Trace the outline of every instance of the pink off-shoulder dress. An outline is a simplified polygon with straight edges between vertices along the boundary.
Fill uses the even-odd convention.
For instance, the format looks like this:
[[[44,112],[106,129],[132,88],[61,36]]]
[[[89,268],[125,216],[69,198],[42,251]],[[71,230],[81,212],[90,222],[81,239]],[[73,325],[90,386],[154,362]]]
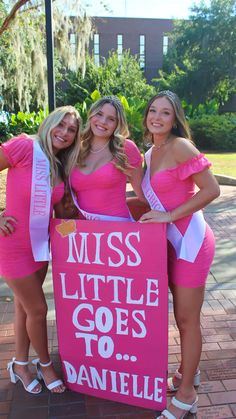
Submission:
[[[155,193],[159,198],[166,211],[170,211],[179,206],[191,198],[195,193],[195,184],[191,175],[201,172],[212,165],[202,153],[192,158],[177,166],[157,172],[151,177],[151,185]],[[168,241],[168,269],[169,281],[177,285],[190,288],[200,287],[205,284],[213,260],[215,249],[215,241],[213,233],[209,226],[206,224],[206,231],[204,240],[197,256],[193,263],[176,258],[176,253],[172,246]],[[191,215],[175,221],[175,224],[182,234],[184,234],[188,226],[191,219]]]
[[[114,216],[121,217],[129,217],[129,213],[126,201],[126,183],[127,177],[121,170],[117,169],[114,163],[114,159],[89,174],[82,173],[79,168],[75,168],[72,172],[71,177],[71,186],[76,196],[79,205],[82,210],[92,213]],[[124,149],[128,159],[129,165],[135,168],[141,165],[142,159],[140,152],[134,142],[126,139]]]
[[[48,264],[45,262],[35,262],[33,256],[31,246],[29,230],[30,199],[31,189],[33,151],[33,139],[23,134],[12,139],[1,145],[1,150],[8,161],[10,166],[8,170],[6,190],[6,204],[5,215],[15,217],[17,221],[14,233],[4,237],[0,235],[0,274],[3,278],[10,279],[14,279],[27,276],[37,271]],[[52,193],[51,208],[60,200],[64,193],[63,184],[59,184],[54,189]]]

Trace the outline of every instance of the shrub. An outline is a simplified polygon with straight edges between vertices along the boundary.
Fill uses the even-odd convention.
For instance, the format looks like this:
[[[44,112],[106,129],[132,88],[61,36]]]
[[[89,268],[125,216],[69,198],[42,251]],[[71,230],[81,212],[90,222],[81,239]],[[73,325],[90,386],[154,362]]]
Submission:
[[[226,115],[206,115],[199,118],[190,120],[189,123],[193,134],[193,138],[197,147],[202,150],[221,151],[236,151],[236,115],[232,114]]]
[[[61,80],[57,85],[56,93],[57,99],[57,106],[60,106],[64,104],[74,104],[81,103],[89,97],[90,93],[96,90],[100,92],[101,96],[110,95],[124,95],[128,101],[133,97],[139,97],[147,101],[155,92],[155,88],[147,83],[142,70],[140,69],[138,57],[131,55],[129,51],[123,51],[121,58],[117,53],[117,52],[112,51],[107,59],[103,58],[99,66],[94,64],[94,58],[88,56],[86,62],[86,71],[85,76],[83,76],[80,69],[77,73],[69,72],[64,75],[64,80]]]
[[[39,110],[41,111],[31,113],[27,112],[26,113],[20,112],[16,114],[12,113],[13,114],[8,114],[6,120],[0,123],[0,143],[2,143],[8,139],[15,136],[19,135],[20,133],[33,134],[37,132],[39,126],[45,118],[48,112],[44,110]]]

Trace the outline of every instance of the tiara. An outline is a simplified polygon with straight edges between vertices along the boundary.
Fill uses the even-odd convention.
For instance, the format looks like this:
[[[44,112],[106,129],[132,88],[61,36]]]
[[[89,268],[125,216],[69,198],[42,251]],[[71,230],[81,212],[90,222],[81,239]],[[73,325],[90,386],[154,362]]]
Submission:
[[[165,90],[161,91],[157,94],[160,95],[164,95],[171,98],[175,97],[176,95],[175,93],[169,90]]]
[[[106,100],[117,105],[119,108],[123,110],[123,106],[120,100],[117,96],[111,95],[109,95],[102,98],[102,99],[106,101]]]

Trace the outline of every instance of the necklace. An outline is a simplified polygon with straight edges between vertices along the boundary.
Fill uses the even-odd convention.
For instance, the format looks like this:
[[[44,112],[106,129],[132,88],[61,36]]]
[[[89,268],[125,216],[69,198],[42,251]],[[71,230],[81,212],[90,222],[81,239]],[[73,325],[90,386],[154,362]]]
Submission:
[[[170,142],[171,140],[172,139],[168,138],[164,141],[162,141],[164,142],[159,145],[155,145],[154,143],[153,147],[159,150],[160,148]]]
[[[106,144],[99,149],[97,150],[92,150],[92,147],[90,150],[91,153],[95,154],[99,153],[105,149],[109,144],[109,141],[105,143]]]

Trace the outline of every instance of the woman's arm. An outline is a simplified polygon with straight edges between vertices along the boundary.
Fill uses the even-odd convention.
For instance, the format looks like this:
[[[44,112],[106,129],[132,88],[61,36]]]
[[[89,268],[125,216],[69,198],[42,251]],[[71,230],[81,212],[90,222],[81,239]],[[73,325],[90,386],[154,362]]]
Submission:
[[[171,220],[174,221],[189,215],[203,208],[215,199],[220,195],[220,189],[218,183],[213,175],[209,169],[206,169],[201,172],[193,175],[192,176],[196,185],[198,186],[199,190],[192,198],[180,206],[176,208],[170,212]]]
[[[141,202],[147,203],[146,199],[143,193],[141,185],[143,176],[143,172],[142,165],[139,166],[139,167],[131,169],[128,174],[128,179],[132,186],[135,193]]]
[[[3,211],[0,215],[0,235],[3,236],[7,236],[13,233],[15,229],[14,224],[18,221],[13,217],[9,216],[5,216]],[[0,150],[0,171],[1,171],[10,167],[9,163],[1,149]]]
[[[1,149],[0,147],[0,171],[1,171],[10,167],[9,163],[2,150]]]
[[[177,220],[185,217],[203,208],[220,195],[220,189],[218,184],[216,180],[212,174],[209,169],[205,169],[205,170],[199,173],[192,175],[195,182],[199,189],[197,193],[187,201],[178,207],[173,210],[168,212],[164,212],[152,210],[142,216],[140,219],[141,222],[151,222],[164,223],[173,222]]]
[[[78,209],[77,208],[71,201],[70,206],[67,202],[66,205],[63,199],[61,201],[54,206],[54,214],[55,218],[66,219],[76,219],[80,218]]]
[[[139,221],[146,222],[172,222],[187,216],[203,208],[220,195],[220,188],[214,176],[208,168],[207,168],[197,173],[191,175],[196,185],[199,189],[197,193],[188,200],[178,207],[169,212],[163,212],[152,210],[141,217]],[[173,144],[171,151],[176,163],[180,164],[198,155],[199,151],[189,142],[185,139],[177,138]]]

